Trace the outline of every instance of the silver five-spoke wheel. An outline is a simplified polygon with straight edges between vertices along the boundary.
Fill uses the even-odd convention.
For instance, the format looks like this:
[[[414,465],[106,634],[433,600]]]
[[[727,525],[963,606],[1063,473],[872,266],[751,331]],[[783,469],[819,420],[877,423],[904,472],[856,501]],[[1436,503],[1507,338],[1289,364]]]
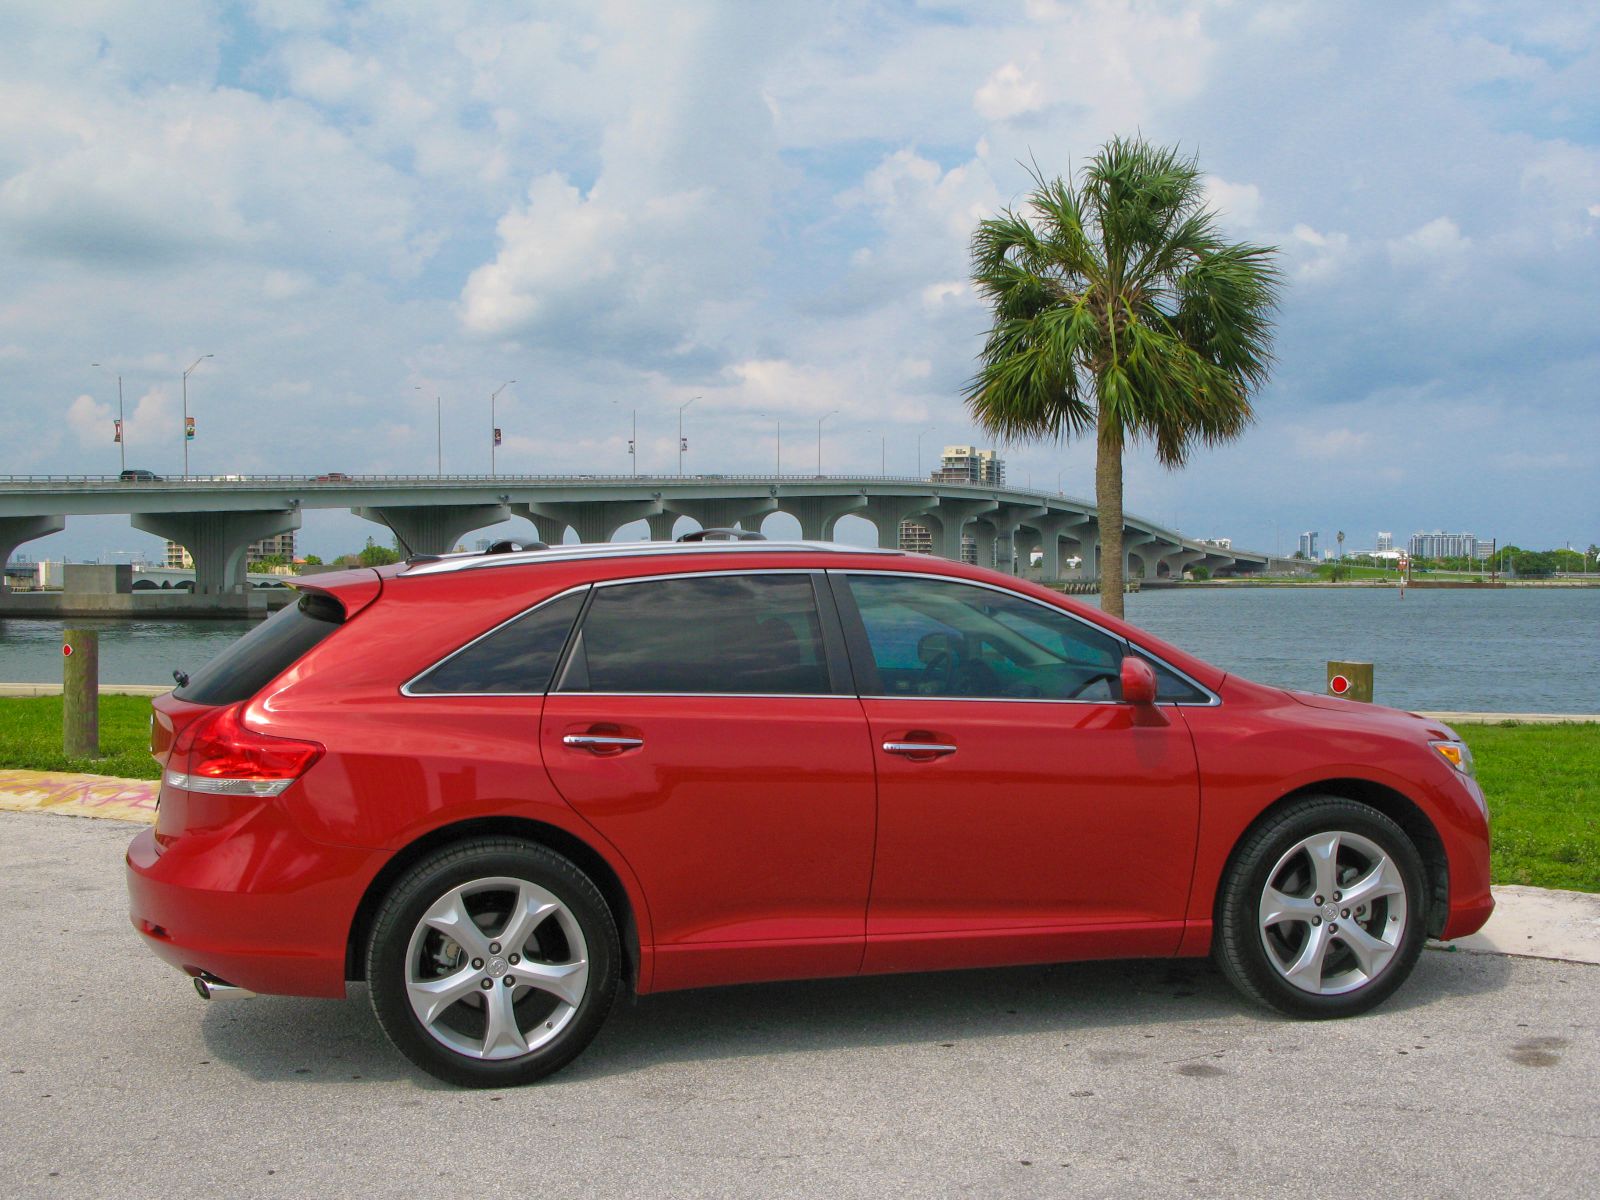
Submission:
[[[562,1032],[581,1004],[588,982],[588,953],[582,930],[570,910],[552,893],[529,881],[501,876],[470,881],[449,890],[427,909],[413,931],[407,953],[407,993],[413,1012],[431,1035],[458,1053],[491,1060],[520,1057],[550,1042]]]
[[[442,848],[419,861],[392,883],[374,918],[368,942],[366,976],[375,1013],[388,1036],[412,1061],[442,1079],[470,1086],[504,1086],[529,1082],[560,1068],[584,1049],[603,1023],[620,984],[623,959],[614,911],[591,877],[569,859],[542,845],[505,836],[482,836]]]
[[[1352,1016],[1378,1004],[1406,979],[1418,960],[1430,922],[1428,872],[1412,831],[1375,806],[1341,796],[1303,794],[1271,811],[1242,838],[1228,864],[1218,895],[1213,936],[1213,957],[1224,974],[1245,995],[1292,1015],[1310,1018]]]
[[[1394,862],[1374,841],[1350,831],[1329,831],[1302,838],[1282,854],[1271,871],[1257,910],[1261,937],[1270,962],[1294,987],[1320,996],[1347,993],[1377,978],[1389,965],[1406,932],[1407,906],[1404,883]]]

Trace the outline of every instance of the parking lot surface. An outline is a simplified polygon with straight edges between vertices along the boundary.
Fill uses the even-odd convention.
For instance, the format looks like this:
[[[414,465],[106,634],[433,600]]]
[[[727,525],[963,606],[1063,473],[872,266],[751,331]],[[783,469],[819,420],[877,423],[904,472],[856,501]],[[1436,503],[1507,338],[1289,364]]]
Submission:
[[[12,930],[0,994],[0,1195],[81,1197],[156,1194],[436,1196],[1040,1196],[1591,1195],[1600,1171],[1600,966],[1429,950],[1403,991],[1373,1015],[1337,1023],[1296,1023],[1244,1005],[1205,962],[1114,963],[744,987],[659,996],[621,1005],[592,1048],[562,1074],[529,1089],[456,1091],[417,1073],[384,1042],[359,987],[348,1003],[267,997],[202,1005],[183,978],[146,952],[126,920],[120,856],[136,825],[33,813],[0,813],[0,906]]]

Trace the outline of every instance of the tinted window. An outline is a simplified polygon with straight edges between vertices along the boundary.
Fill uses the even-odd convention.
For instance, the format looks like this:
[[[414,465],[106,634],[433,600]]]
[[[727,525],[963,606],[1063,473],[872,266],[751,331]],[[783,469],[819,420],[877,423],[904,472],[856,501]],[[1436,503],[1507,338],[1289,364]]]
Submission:
[[[560,688],[566,691],[665,693],[827,694],[830,690],[812,581],[807,575],[719,576],[642,582],[597,588]]]
[[[1157,701],[1191,704],[1205,704],[1210,702],[1210,695],[1182,678],[1176,672],[1155,660],[1141,650],[1134,648],[1134,653],[1150,663],[1155,672],[1158,684]]]
[[[499,627],[438,664],[425,675],[413,682],[407,690],[416,694],[530,694],[545,693],[586,593],[578,591],[548,602]]]
[[[342,623],[344,615],[342,606],[329,595],[305,592],[294,605],[283,608],[193,673],[188,683],[174,690],[176,698],[200,704],[225,705],[248,699],[294,663]]]
[[[953,697],[1118,700],[1123,642],[1065,614],[1003,592],[940,580],[887,576],[851,576],[850,584],[880,679],[880,694]]]

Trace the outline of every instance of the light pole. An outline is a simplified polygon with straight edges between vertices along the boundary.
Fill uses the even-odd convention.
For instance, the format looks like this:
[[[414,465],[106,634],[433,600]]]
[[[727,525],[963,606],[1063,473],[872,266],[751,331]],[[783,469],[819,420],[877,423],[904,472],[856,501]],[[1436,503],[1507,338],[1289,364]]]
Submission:
[[[628,444],[628,451],[630,458],[631,474],[636,477],[638,473],[637,468],[637,411],[635,407],[631,412],[630,438]]]
[[[822,476],[822,427],[826,419],[836,414],[841,410],[833,410],[818,418],[817,453],[817,476]]]
[[[188,446],[192,436],[190,428],[187,401],[187,379],[203,360],[215,357],[211,354],[204,354],[195,360],[182,374],[183,418],[183,477],[186,481],[189,477],[188,454]]]
[[[683,416],[684,410],[702,397],[698,395],[678,406],[678,475],[683,476],[683,455],[687,447],[683,432]]]
[[[781,417],[775,418],[776,424],[776,473],[780,478],[782,473],[781,464]]]
[[[500,441],[500,432],[495,420],[495,406],[498,395],[507,387],[517,381],[513,379],[507,381],[491,393],[491,477],[496,476],[496,449]]]
[[[126,472],[126,450],[122,376],[117,372],[116,377],[118,392],[118,418],[116,424],[116,435],[115,439],[119,447],[120,463],[120,470]],[[100,369],[110,375],[110,370],[97,362],[90,365]]]
[[[919,432],[916,439],[917,447],[917,461],[916,476],[919,480],[922,476],[921,465],[921,450],[922,438],[928,432],[932,432],[934,428],[930,427]]]

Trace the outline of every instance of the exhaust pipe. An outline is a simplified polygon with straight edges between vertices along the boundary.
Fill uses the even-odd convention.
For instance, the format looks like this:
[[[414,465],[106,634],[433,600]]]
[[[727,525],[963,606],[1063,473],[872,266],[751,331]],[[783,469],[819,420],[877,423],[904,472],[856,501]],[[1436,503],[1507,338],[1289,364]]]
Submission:
[[[257,994],[246,989],[229,984],[207,973],[199,973],[192,978],[196,992],[203,1000],[240,999],[252,998]]]

